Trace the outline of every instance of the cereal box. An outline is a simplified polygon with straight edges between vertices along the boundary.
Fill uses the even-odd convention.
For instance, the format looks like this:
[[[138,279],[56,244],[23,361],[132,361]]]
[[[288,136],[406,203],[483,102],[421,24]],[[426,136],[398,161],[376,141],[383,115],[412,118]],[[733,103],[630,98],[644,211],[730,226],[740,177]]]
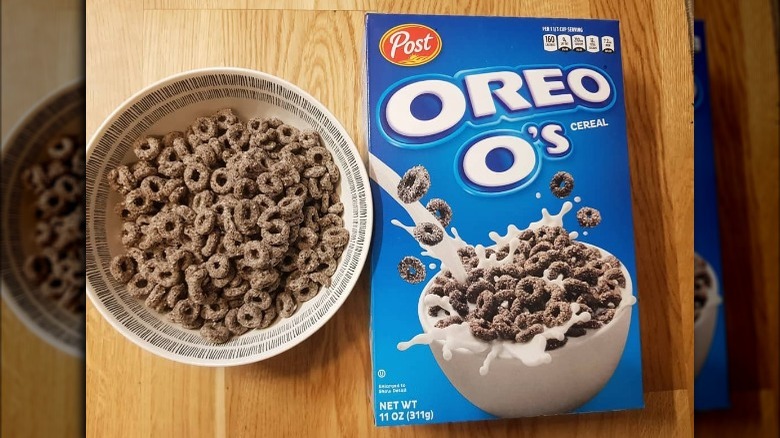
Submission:
[[[694,83],[695,87],[694,118],[695,149],[694,196],[694,363],[695,410],[703,410],[725,408],[729,406],[728,376],[723,301],[722,279],[715,166],[714,159],[706,52],[703,22],[697,20],[694,24]]]
[[[618,21],[369,14],[367,18],[367,104],[370,174],[375,203],[375,224],[371,269],[371,334],[375,420],[379,426],[447,422],[641,408],[643,399],[632,210]]]

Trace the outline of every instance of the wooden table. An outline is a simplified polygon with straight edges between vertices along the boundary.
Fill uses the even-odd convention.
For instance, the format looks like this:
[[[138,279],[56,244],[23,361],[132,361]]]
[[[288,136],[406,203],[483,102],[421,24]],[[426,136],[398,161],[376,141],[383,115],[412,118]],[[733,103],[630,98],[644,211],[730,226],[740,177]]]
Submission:
[[[87,132],[88,138],[115,107],[143,86],[180,71],[207,66],[237,66],[265,71],[298,84],[326,105],[345,126],[365,158],[366,145],[361,106],[365,11],[525,16],[617,18],[621,21],[638,264],[646,408],[638,411],[447,425],[375,429],[370,406],[370,360],[368,334],[369,291],[366,272],[340,311],[323,329],[289,352],[258,364],[226,369],[209,369],[180,365],[154,356],[131,344],[109,326],[92,306],[87,311],[87,433],[91,436],[431,436],[442,434],[457,436],[690,436],[692,432],[692,276],[693,152],[691,62],[684,0],[620,2],[605,0],[403,2],[344,0],[199,0],[94,0],[87,4]]]
[[[41,99],[65,85],[83,76],[83,8],[78,0],[37,0],[33,8],[31,2],[23,0],[2,0],[2,111],[2,131],[0,135],[4,140],[20,118]],[[2,393],[2,427],[0,435],[10,437],[41,437],[58,436],[75,437],[83,434],[84,374],[84,360],[59,351],[28,330],[3,301],[1,334],[2,378],[0,389]]]

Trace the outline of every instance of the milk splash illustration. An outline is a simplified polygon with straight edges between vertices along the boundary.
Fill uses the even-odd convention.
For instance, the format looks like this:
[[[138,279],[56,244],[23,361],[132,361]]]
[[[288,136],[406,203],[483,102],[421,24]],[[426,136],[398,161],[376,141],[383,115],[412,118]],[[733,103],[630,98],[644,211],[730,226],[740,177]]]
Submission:
[[[579,314],[580,304],[570,303],[572,315],[568,321],[556,327],[547,327],[525,344],[504,340],[494,340],[489,342],[476,338],[471,332],[468,323],[452,324],[444,328],[435,327],[436,321],[441,318],[428,316],[424,309],[420,309],[420,316],[428,326],[424,333],[414,336],[411,340],[398,343],[397,348],[403,351],[415,345],[426,345],[436,342],[442,343],[444,360],[451,360],[454,351],[479,355],[489,350],[479,371],[480,375],[487,375],[493,360],[497,357],[520,360],[524,365],[533,367],[552,362],[552,357],[545,351],[548,339],[563,340],[567,331],[575,324],[590,321],[591,315],[586,312]],[[396,191],[401,177],[374,155],[370,154],[369,176],[380,186],[407,212],[416,226],[426,222],[437,223],[438,219],[425,208],[419,201],[406,204],[399,199]],[[440,273],[448,269],[457,281],[466,282],[466,270],[457,254],[458,249],[469,246],[459,235],[453,226],[449,235],[445,229],[443,239],[438,245],[430,246],[418,242],[423,250],[422,254],[440,260]],[[478,268],[488,268],[512,262],[510,255],[499,260],[496,251],[487,256],[487,249],[509,245],[509,254],[513,254],[520,242],[518,236],[522,230],[510,223],[504,236],[492,230],[487,236],[495,243],[488,247],[478,244],[473,246],[479,260]],[[529,224],[526,229],[536,229],[542,226],[563,227],[563,218],[574,206],[566,200],[558,213],[552,214],[545,208],[541,209],[542,219]],[[457,314],[447,297],[428,294],[423,290],[422,305],[427,306],[438,306],[451,314]],[[617,308],[615,317],[626,308],[634,304],[636,299],[628,288],[620,288],[622,301]],[[404,225],[399,219],[392,219],[391,223],[403,229],[413,236],[414,226]],[[548,280],[548,269],[541,277],[548,282],[563,286],[562,276]],[[578,232],[570,232],[569,237],[575,240],[578,236]],[[605,255],[609,255],[606,251],[590,246]],[[469,304],[470,310],[474,308],[475,304]]]

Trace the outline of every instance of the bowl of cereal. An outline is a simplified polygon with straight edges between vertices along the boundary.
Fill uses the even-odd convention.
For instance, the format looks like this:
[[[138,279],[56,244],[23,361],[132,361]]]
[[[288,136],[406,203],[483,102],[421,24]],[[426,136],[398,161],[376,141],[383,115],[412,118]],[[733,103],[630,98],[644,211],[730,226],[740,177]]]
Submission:
[[[109,116],[91,139],[87,157],[87,292],[91,301],[108,322],[131,341],[153,353],[175,361],[204,366],[231,366],[261,361],[294,347],[324,325],[343,303],[356,282],[367,255],[372,223],[371,196],[363,163],[345,129],[321,103],[296,86],[266,73],[238,68],[211,68],[181,73],[155,83],[127,100]]]
[[[85,91],[83,82],[76,82],[61,88],[39,102],[22,118],[3,142],[0,228],[4,238],[0,241],[2,273],[2,299],[24,325],[41,338],[62,351],[75,356],[84,355],[84,230],[83,225],[84,125]]]
[[[581,406],[597,394],[610,379],[622,356],[629,329],[634,298],[631,277],[620,261],[605,250],[574,240],[561,226],[541,226],[500,236],[503,245],[494,245],[489,248],[465,246],[458,251],[467,274],[464,281],[457,280],[451,272],[440,272],[429,281],[420,297],[417,311],[424,333],[398,345],[403,351],[413,345],[428,344],[441,369],[452,384],[467,400],[486,412],[499,417],[526,417],[569,412]],[[535,252],[537,246],[548,248],[546,252]]]
[[[718,310],[722,300],[719,294],[719,286],[718,279],[711,265],[698,254],[694,254],[694,372],[694,376],[698,375],[706,361],[713,339],[718,316]]]

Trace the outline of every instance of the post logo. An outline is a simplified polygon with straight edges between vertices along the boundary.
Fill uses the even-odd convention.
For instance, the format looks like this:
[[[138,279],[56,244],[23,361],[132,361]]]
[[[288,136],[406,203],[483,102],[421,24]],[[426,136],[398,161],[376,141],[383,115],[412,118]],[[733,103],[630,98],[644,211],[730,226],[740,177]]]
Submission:
[[[421,65],[430,62],[440,53],[442,46],[442,40],[436,31],[426,26],[418,24],[402,24],[387,31],[380,40],[380,52],[386,60],[396,65],[409,67]]]

